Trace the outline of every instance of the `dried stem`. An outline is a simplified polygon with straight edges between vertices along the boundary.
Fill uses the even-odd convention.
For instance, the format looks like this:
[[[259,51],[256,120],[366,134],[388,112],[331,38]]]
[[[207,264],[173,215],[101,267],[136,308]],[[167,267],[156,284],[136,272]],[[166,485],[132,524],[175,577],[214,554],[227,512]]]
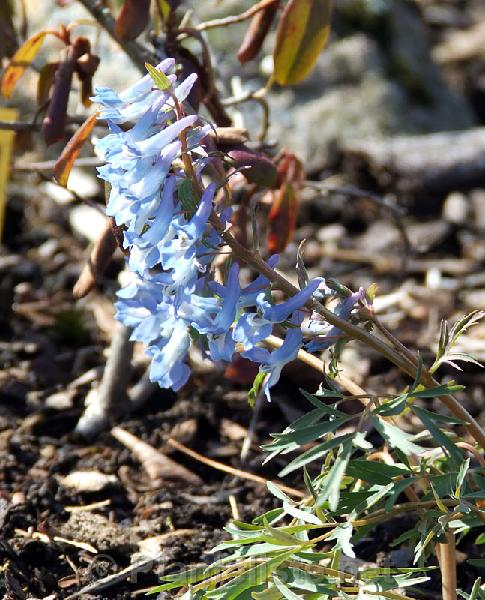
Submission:
[[[436,550],[439,562],[442,578],[442,596],[443,600],[457,600],[457,578],[456,555],[455,536],[452,531],[447,531],[446,534],[447,541],[436,545]]]
[[[346,390],[355,397],[358,397],[364,406],[368,403],[367,399],[371,396],[367,394],[364,389],[343,374],[339,373],[334,379],[339,384]],[[298,355],[298,359],[323,375],[325,372],[325,363],[317,357],[303,350],[299,350]],[[269,335],[264,341],[264,343],[273,348],[279,348],[283,343],[282,339],[273,335]]]
[[[220,471],[228,473],[237,477],[265,485],[270,481],[263,477],[238,469],[229,466],[204,456],[187,447],[176,440],[170,438],[166,441],[169,445],[196,460]],[[306,497],[306,493],[304,492],[284,485],[279,482],[275,482],[281,490],[290,495],[302,498]]]
[[[207,21],[198,25],[195,29],[199,31],[203,31],[214,28],[223,27],[241,22],[249,19],[262,10],[271,5],[276,4],[279,0],[261,0],[259,3],[242,13],[238,15]]]

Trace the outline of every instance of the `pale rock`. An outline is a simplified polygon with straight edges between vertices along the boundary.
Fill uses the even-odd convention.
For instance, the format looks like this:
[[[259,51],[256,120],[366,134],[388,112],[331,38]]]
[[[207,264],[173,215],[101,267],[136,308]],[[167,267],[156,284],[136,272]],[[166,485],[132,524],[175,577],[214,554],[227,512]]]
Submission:
[[[113,475],[109,475],[96,471],[83,471],[74,471],[64,477],[59,477],[58,480],[64,487],[83,493],[99,492],[111,485],[118,483],[117,477]]]
[[[466,195],[460,192],[453,192],[447,196],[443,206],[443,218],[450,223],[457,224],[464,224],[468,220],[470,209],[470,203]]]
[[[106,218],[101,212],[90,206],[84,205],[80,205],[75,207],[70,211],[69,220],[71,226],[74,232],[86,238],[93,243],[97,241],[105,227]]]

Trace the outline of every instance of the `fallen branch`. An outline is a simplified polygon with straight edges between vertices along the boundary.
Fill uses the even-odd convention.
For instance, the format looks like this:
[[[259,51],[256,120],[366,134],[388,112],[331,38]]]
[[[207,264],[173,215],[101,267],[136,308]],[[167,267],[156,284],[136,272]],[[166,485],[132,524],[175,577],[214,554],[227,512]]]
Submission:
[[[203,483],[201,478],[191,471],[180,465],[157,450],[150,445],[120,427],[116,427],[111,430],[111,434],[122,444],[130,450],[135,457],[141,464],[151,480],[163,479],[168,480],[176,480],[195,485],[200,485]]]

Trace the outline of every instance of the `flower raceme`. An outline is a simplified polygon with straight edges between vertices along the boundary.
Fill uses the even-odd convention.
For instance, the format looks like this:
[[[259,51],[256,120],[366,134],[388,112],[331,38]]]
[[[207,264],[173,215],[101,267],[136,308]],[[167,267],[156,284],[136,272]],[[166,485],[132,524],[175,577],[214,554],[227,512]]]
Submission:
[[[204,141],[211,128],[196,115],[185,115],[183,104],[196,80],[195,74],[180,82],[169,72],[175,61],[169,58],[159,63],[157,70],[167,83],[166,89],[158,89],[150,73],[120,95],[109,88],[97,88],[93,100],[102,106],[99,117],[107,121],[110,133],[97,142],[97,150],[105,164],[97,170],[110,187],[107,212],[123,230],[128,265],[133,274],[133,282],[118,293],[117,318],[133,330],[131,339],[145,343],[151,360],[150,377],[162,387],[178,390],[186,383],[190,375],[188,356],[190,345],[196,343],[211,361],[230,361],[236,352],[260,365],[260,371],[268,374],[263,385],[266,395],[270,400],[270,389],[279,379],[282,367],[295,358],[304,344],[301,327],[305,303],[325,286],[323,278],[316,278],[297,294],[277,305],[271,297],[269,280],[261,274],[247,287],[240,286],[238,263],[230,264],[223,284],[214,280],[213,259],[223,245],[220,235],[209,223],[217,187],[213,182],[204,188],[201,173],[211,159]],[[272,352],[259,346],[276,326],[287,332],[282,346]],[[363,291],[342,300],[339,315],[348,319],[354,306],[363,296]],[[328,346],[330,338],[328,334],[316,338],[312,347]],[[217,216],[227,226],[230,213],[226,211]],[[271,269],[276,266],[279,257],[273,256],[267,260]],[[188,174],[183,166],[189,160],[193,167]]]

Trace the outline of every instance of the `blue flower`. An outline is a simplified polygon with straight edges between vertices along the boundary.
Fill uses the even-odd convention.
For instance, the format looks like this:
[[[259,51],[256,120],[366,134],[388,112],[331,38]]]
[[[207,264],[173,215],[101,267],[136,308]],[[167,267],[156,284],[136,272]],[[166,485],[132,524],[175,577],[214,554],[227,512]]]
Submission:
[[[303,307],[306,303],[316,291],[320,285],[324,283],[324,278],[315,278],[302,290],[281,304],[276,305],[272,304],[265,299],[265,294],[261,293],[257,298],[258,309],[261,313],[263,318],[271,322],[276,323],[283,322],[296,310]]]
[[[190,369],[186,362],[188,352],[190,344],[190,337],[188,325],[181,319],[175,321],[171,334],[169,338],[165,338],[157,344],[148,347],[147,352],[152,357],[152,361],[150,371],[150,379],[158,383],[161,387],[168,388],[178,391],[187,381],[190,375]]]
[[[329,348],[337,342],[342,337],[343,333],[340,329],[334,326],[328,330],[326,334],[315,338],[306,344],[306,350],[309,352],[319,352]],[[348,320],[355,305],[365,297],[365,289],[361,287],[358,292],[352,293],[339,304],[335,311],[335,314],[342,319]],[[322,329],[322,325],[317,322],[313,322],[312,326],[312,330],[316,332]]]
[[[271,334],[273,327],[273,323],[261,317],[256,313],[244,313],[238,321],[233,334],[233,339],[237,342],[243,345],[244,350],[249,350],[265,339]]]
[[[303,337],[301,329],[301,325],[303,318],[303,313],[300,311],[296,311],[290,321],[293,326],[288,328],[283,344],[277,349],[271,352],[265,349],[259,347],[255,347],[248,351],[243,352],[242,356],[251,360],[251,361],[261,363],[260,372],[269,373],[264,383],[264,389],[267,399],[271,402],[270,388],[274,386],[279,380],[283,367],[290,362],[296,359],[297,355],[303,344]]]
[[[180,108],[198,77],[194,73],[177,85],[175,76],[167,73],[174,63],[174,59],[165,59],[157,67],[168,76],[172,89],[160,91],[149,74],[119,95],[109,88],[97,88],[94,100],[103,106],[99,116],[107,120],[110,133],[95,146],[106,164],[98,168],[99,176],[111,186],[106,211],[123,230],[123,245],[128,254],[127,263],[136,280],[118,293],[117,318],[133,330],[131,339],[145,343],[151,360],[150,378],[161,386],[179,390],[190,377],[188,354],[191,343],[198,343],[212,361],[230,361],[237,349],[244,356],[260,364],[260,370],[268,375],[264,384],[265,393],[270,400],[270,390],[278,381],[284,365],[295,359],[304,342],[301,327],[304,306],[325,281],[321,278],[314,279],[302,290],[278,305],[269,301],[271,285],[267,277],[261,274],[250,284],[241,289],[238,264],[232,264],[223,283],[214,281],[212,261],[224,244],[218,231],[210,225],[216,191],[216,184],[203,185],[202,172],[212,159],[204,143],[211,128],[195,115],[184,116]],[[259,346],[272,333],[275,323],[287,328],[282,347],[271,352]],[[187,182],[188,174],[183,170],[181,133],[185,138],[188,157],[192,163],[196,181]],[[358,297],[353,295],[339,305],[336,313],[347,319]],[[217,215],[224,227],[228,226],[231,212],[230,207]],[[187,198],[188,188],[203,190],[200,196]],[[279,257],[273,256],[266,262],[272,270],[276,265]],[[330,339],[321,336],[311,344],[329,344]]]

